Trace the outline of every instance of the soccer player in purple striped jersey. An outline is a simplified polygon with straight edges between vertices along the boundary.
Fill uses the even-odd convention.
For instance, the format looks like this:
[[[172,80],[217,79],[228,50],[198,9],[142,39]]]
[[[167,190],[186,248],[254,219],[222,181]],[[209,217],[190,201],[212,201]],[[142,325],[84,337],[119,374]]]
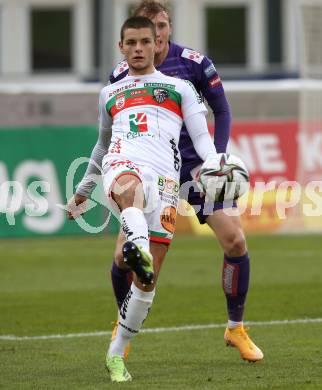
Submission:
[[[232,346],[237,347],[243,359],[254,362],[263,359],[263,353],[253,342],[248,335],[243,325],[244,308],[249,284],[249,258],[245,238],[239,217],[229,215],[223,211],[223,203],[208,203],[195,189],[191,189],[188,198],[188,202],[199,209],[197,216],[201,224],[207,223],[214,232],[224,252],[222,276],[222,285],[227,301],[228,322],[224,337],[226,344]],[[229,138],[231,122],[231,112],[220,77],[212,61],[207,57],[194,50],[179,45],[170,41],[171,29],[171,23],[170,12],[164,4],[154,0],[144,0],[134,9],[133,16],[146,16],[155,24],[157,33],[157,48],[154,62],[156,69],[169,76],[190,80],[198,91],[207,101],[214,114],[215,124],[214,142],[218,153],[225,152]],[[129,288],[129,277],[130,271],[124,267],[121,249],[125,239],[119,235],[111,272],[113,287],[117,302],[120,308]],[[182,161],[181,177],[180,178],[181,184],[193,179],[191,171],[196,171],[202,162],[197,154],[187,131],[183,125],[179,145]],[[111,83],[118,81],[128,74],[128,66],[125,60],[118,64],[109,77]]]

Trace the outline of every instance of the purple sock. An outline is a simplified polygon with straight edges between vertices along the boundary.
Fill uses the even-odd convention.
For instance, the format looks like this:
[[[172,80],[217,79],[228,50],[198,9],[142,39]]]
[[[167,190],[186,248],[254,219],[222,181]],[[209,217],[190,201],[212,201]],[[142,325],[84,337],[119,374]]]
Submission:
[[[113,262],[111,272],[111,276],[114,293],[119,309],[120,309],[125,298],[126,297],[131,285],[132,281],[132,274],[131,270],[124,269],[120,268],[116,265],[114,261]]]
[[[250,263],[247,251],[245,255],[238,257],[230,257],[226,255],[224,257],[224,261],[222,275],[222,286],[226,296],[227,304],[228,316],[231,321],[240,322],[243,320],[244,305],[245,303],[249,285]]]

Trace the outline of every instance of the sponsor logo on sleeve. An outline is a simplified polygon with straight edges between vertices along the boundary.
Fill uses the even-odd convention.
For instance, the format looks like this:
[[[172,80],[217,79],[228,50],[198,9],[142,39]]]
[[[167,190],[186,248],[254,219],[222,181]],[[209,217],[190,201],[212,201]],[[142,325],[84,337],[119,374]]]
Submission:
[[[186,58],[195,62],[199,64],[201,63],[204,57],[205,56],[196,51],[186,48],[185,48],[182,53],[181,56],[184,58]]]
[[[209,80],[208,83],[211,88],[214,88],[220,85],[221,85],[221,80],[219,76],[217,74],[216,76]]]
[[[118,64],[113,72],[113,74],[114,78],[118,77],[118,76],[129,68],[128,65],[127,61],[123,60],[125,61],[123,61]]]
[[[216,73],[216,69],[213,63],[212,63],[205,69],[204,70],[204,74],[205,74],[207,78],[209,78],[215,74]]]

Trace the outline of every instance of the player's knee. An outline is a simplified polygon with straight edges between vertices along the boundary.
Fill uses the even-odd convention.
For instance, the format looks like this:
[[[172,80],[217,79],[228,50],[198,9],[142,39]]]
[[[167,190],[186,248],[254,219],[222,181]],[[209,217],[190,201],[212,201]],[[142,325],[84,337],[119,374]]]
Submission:
[[[246,241],[244,236],[242,232],[240,231],[233,231],[235,232],[231,233],[225,242],[225,246],[224,250],[225,254],[229,256],[230,257],[236,257],[243,256],[246,252]]]
[[[125,175],[125,177],[120,178],[115,182],[112,190],[112,194],[113,198],[121,209],[122,210],[128,207],[134,206],[137,207],[143,207],[144,196],[143,191],[142,184],[139,178],[128,176],[130,175]]]

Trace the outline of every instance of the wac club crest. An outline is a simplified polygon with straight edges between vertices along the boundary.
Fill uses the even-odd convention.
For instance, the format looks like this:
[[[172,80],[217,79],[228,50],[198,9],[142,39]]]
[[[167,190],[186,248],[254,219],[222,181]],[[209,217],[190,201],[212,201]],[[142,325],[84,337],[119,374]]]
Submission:
[[[153,92],[153,98],[160,104],[164,102],[169,96],[169,94],[167,90],[159,88],[155,88]]]

